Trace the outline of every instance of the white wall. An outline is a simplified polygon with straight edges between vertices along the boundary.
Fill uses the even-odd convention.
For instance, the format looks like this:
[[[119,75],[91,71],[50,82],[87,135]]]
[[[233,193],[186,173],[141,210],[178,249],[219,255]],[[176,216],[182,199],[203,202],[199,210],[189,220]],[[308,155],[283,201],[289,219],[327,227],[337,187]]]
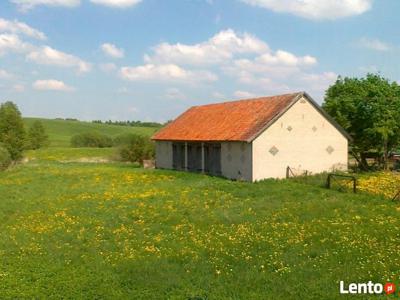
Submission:
[[[221,142],[221,170],[223,176],[232,179],[252,181],[252,147],[251,143],[241,142]]]
[[[346,170],[348,161],[348,141],[328,120],[305,99],[301,99],[295,103],[292,107],[264,132],[254,140],[252,149],[253,153],[253,180],[260,180],[266,178],[284,178],[286,175],[286,167],[289,166],[294,169],[311,171],[313,173],[319,173],[336,169]],[[269,151],[274,145],[279,151],[273,156]],[[330,155],[326,150],[330,145],[334,150]],[[288,130],[289,125],[292,129]]]
[[[166,141],[156,141],[156,168],[167,169],[171,169],[173,168],[172,159],[173,161],[172,150],[172,142]]]

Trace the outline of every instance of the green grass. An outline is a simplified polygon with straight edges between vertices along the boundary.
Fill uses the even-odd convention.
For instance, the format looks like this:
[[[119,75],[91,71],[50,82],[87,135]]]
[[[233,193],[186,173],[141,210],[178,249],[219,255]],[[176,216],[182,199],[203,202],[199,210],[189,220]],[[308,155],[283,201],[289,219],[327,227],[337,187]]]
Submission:
[[[96,164],[62,163],[37,160],[0,174],[0,298],[143,299],[346,299],[338,293],[339,281],[352,282],[397,282],[400,274],[400,214],[398,204],[373,196],[342,193],[296,182],[270,180],[256,184],[237,182],[195,174],[155,170],[144,170],[121,164]]]
[[[128,133],[135,133],[150,136],[157,130],[157,128],[143,127],[135,127],[111,125],[90,123],[90,122],[73,121],[29,118],[25,118],[23,119],[28,128],[34,121],[39,120],[43,123],[49,136],[50,143],[50,147],[70,147],[70,141],[71,137],[79,133],[92,132],[96,132],[108,135],[111,137],[115,137],[121,134]]]

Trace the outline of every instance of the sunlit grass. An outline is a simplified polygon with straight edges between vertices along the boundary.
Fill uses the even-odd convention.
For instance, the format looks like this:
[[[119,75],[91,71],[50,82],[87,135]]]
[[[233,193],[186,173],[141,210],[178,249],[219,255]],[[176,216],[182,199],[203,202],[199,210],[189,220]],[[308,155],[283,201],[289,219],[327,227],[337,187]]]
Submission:
[[[348,282],[375,282],[397,281],[400,274],[400,241],[397,229],[400,225],[400,215],[398,204],[365,194],[356,195],[288,181],[269,180],[256,184],[237,182],[195,174],[134,168],[123,164],[103,164],[61,163],[38,160],[0,174],[0,298],[57,298],[186,299],[193,297],[212,299],[340,299],[338,292],[339,279]]]

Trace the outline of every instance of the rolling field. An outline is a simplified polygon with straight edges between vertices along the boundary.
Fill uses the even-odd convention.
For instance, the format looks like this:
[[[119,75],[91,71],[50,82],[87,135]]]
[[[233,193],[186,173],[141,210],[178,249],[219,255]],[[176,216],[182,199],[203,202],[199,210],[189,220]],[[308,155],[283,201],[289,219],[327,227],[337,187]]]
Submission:
[[[232,181],[195,174],[155,170],[145,170],[122,164],[100,164],[66,163],[38,159],[0,174],[0,298],[18,298],[157,299],[346,299],[339,295],[339,281],[352,282],[398,282],[400,271],[400,209],[398,204],[378,196],[344,193],[288,181],[270,180],[254,184]]]
[[[71,137],[77,134],[89,132],[96,132],[105,134],[111,137],[115,137],[121,134],[128,133],[135,133],[150,136],[157,130],[157,128],[145,127],[137,127],[123,126],[102,124],[98,124],[87,122],[59,120],[46,119],[30,118],[24,118],[24,122],[28,128],[35,120],[40,120],[43,124],[49,137],[50,147],[57,147],[59,148],[70,147],[70,141]]]

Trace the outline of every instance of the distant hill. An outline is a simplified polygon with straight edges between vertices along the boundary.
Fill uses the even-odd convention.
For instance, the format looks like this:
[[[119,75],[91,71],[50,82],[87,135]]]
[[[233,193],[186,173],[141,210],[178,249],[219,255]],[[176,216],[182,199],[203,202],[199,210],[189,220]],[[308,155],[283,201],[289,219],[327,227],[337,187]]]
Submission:
[[[134,133],[149,136],[159,129],[155,127],[138,127],[114,125],[102,124],[87,122],[67,120],[55,119],[29,118],[24,118],[24,122],[28,128],[34,121],[39,120],[43,123],[49,136],[50,143],[50,147],[70,147],[70,140],[73,135],[86,132],[97,132],[108,135],[111,137],[115,137],[121,134],[128,133]]]

